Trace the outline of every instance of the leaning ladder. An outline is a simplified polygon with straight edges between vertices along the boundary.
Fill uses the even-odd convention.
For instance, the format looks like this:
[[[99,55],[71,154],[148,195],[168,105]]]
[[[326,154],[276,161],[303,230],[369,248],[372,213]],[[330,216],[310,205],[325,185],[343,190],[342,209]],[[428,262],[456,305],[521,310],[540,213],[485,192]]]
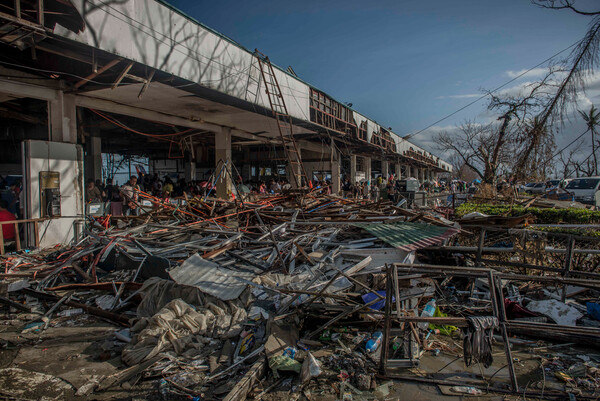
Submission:
[[[268,57],[256,49],[254,54],[257,58],[262,78],[265,84],[265,89],[273,115],[277,123],[281,141],[296,188],[301,188],[305,185],[310,185],[302,162],[298,146],[293,137],[292,126],[292,119],[287,110],[285,102],[272,65]]]

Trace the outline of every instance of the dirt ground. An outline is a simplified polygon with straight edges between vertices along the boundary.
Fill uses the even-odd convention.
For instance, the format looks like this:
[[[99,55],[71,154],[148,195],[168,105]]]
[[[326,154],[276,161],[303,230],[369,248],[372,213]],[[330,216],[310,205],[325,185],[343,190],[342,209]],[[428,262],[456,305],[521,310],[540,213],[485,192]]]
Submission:
[[[114,334],[120,327],[83,314],[59,327],[50,327],[40,333],[21,334],[22,321],[5,320],[0,328],[0,396],[23,400],[156,400],[191,399],[187,397],[161,393],[159,389],[160,377],[147,377],[142,380],[133,380],[105,391],[84,396],[75,395],[76,391],[95,378],[111,375],[125,368],[119,356],[124,343],[117,341]],[[458,379],[468,385],[470,380],[478,380],[482,377],[488,380],[493,377],[493,383],[508,386],[509,378],[504,350],[500,343],[495,345],[494,352],[494,363],[488,369],[478,364],[466,368],[461,358],[442,353],[436,356],[430,352],[423,354],[419,368],[409,371],[403,370],[402,374],[424,372],[435,373],[437,378]],[[527,345],[514,345],[512,354],[520,385],[533,389],[564,389],[564,384],[557,381],[552,374],[544,373],[542,361],[567,352],[576,358],[578,353],[590,355],[590,350],[571,347],[541,348],[532,343]],[[377,390],[353,397],[353,400],[381,399],[386,400],[505,400],[516,400],[521,398],[504,396],[473,396],[447,395],[449,390],[439,386],[412,382],[377,379]],[[340,382],[334,377],[326,379],[318,378],[318,386],[311,386],[309,391],[302,391],[295,380],[288,380],[288,384],[281,385],[263,397],[264,400],[288,400],[305,399],[326,401],[340,399],[336,389]]]

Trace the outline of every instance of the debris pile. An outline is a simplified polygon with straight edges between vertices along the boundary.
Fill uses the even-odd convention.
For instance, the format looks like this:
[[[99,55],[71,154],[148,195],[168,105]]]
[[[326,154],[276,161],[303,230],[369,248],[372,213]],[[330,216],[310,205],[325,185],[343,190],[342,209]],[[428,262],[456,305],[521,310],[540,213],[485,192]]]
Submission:
[[[600,338],[600,285],[592,246],[581,247],[582,237],[568,237],[565,249],[553,248],[557,257],[535,258],[530,242],[546,248],[557,245],[515,228],[514,221],[493,220],[493,228],[480,221],[462,227],[430,209],[406,210],[391,202],[346,199],[317,192],[308,194],[290,193],[229,201],[196,198],[165,201],[146,195],[151,204],[142,216],[91,218],[74,245],[9,253],[1,258],[0,300],[3,325],[0,340],[2,358],[0,394],[35,399],[43,384],[23,386],[23,382],[48,383],[57,398],[118,396],[120,392],[173,399],[316,399],[327,396],[343,400],[386,398],[401,390],[406,395],[423,389],[406,383],[435,383],[442,394],[516,393],[561,398],[568,392],[585,400],[598,392],[600,354],[595,354]],[[497,249],[509,250],[510,257],[497,257]]]

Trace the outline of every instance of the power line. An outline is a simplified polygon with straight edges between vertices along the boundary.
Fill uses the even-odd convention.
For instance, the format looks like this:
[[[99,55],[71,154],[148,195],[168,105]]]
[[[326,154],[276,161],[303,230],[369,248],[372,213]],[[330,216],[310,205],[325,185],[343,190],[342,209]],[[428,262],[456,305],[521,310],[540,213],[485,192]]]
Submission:
[[[533,70],[538,67],[544,64],[566,51],[577,45],[580,42],[578,41],[564,49],[560,51],[531,68],[508,81],[489,92],[472,101],[464,106],[440,119],[436,121],[424,128],[420,130],[415,133],[409,134],[410,137],[413,137],[425,131],[439,123],[449,118],[487,97],[491,94],[496,92],[504,87],[520,78]]]
[[[577,141],[587,133],[590,131],[587,128],[585,131],[572,141],[545,161],[541,164],[545,164],[549,162],[564,151],[565,150]]]

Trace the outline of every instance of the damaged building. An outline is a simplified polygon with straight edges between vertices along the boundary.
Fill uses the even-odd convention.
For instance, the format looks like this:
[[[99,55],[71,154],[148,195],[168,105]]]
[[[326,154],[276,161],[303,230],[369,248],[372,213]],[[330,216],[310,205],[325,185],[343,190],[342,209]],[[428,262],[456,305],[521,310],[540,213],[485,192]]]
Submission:
[[[130,400],[290,400],[455,399],[472,396],[494,399],[597,399],[600,386],[600,240],[596,234],[600,213],[580,204],[511,194],[498,196],[489,214],[474,211],[476,203],[490,200],[470,193],[424,193],[420,203],[405,195],[453,170],[449,164],[297,77],[291,68],[283,71],[258,50],[249,50],[160,1],[0,0],[0,97],[0,175],[22,185],[22,220],[0,223],[0,397],[11,399]],[[130,202],[140,213],[124,216],[103,203],[88,203],[84,196],[87,179],[104,179],[105,156],[143,156],[147,167],[126,166],[127,176],[161,174],[207,183],[203,193],[166,197],[138,190]],[[376,176],[392,182],[405,178],[400,195],[350,196],[342,190],[342,179],[376,186]],[[291,186],[271,194],[242,191],[244,183],[284,177]],[[13,226],[14,238],[6,238],[3,228]],[[566,233],[556,229],[566,225],[577,230]],[[568,211],[580,207],[578,221]]]

